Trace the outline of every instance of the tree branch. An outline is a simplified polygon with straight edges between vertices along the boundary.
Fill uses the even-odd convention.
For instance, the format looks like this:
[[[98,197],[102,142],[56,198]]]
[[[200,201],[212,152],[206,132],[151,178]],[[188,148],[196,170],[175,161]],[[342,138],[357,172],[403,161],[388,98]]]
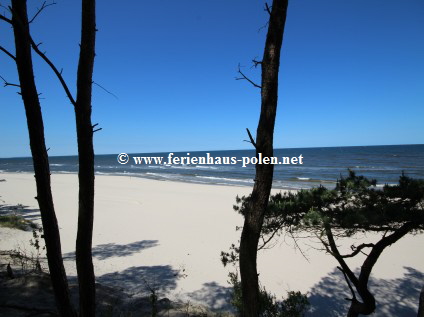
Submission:
[[[7,82],[1,75],[0,77],[4,82],[4,87],[10,86],[19,87],[20,89],[20,85]]]
[[[62,75],[62,69],[60,72],[56,67],[45,54],[39,50],[38,46],[34,41],[30,35],[30,37],[31,45],[33,49],[50,67],[56,75],[62,85],[63,89],[64,89],[67,96],[73,106],[77,105],[76,104],[75,100],[72,95]]]
[[[297,248],[305,259],[308,261],[306,262],[310,262],[309,260],[302,250],[298,244],[296,239],[293,234],[291,230],[288,231],[295,244]]]
[[[256,68],[258,65],[262,65],[262,61],[259,61],[255,59],[252,60],[252,61],[254,65],[252,66]]]
[[[269,14],[270,16],[271,14],[271,10],[267,2],[265,4],[265,12],[266,10]]]
[[[259,246],[257,250],[259,251],[260,250],[265,249],[265,246],[271,241],[281,228],[277,229],[279,230],[274,230],[268,239],[265,240],[263,236],[262,235],[262,240],[263,242],[261,246]]]
[[[264,25],[258,29],[258,33],[262,31],[264,29],[268,27],[269,23],[269,21],[268,21],[264,24],[266,25]]]
[[[340,256],[343,258],[347,258],[356,256],[358,253],[362,252],[362,249],[367,248],[371,248],[375,246],[375,244],[371,243],[367,243],[369,244],[362,244],[357,247],[356,247],[352,245],[351,247],[353,251],[351,254],[343,255]]]
[[[12,25],[12,20],[11,20],[7,18],[3,15],[0,14],[0,20],[2,20]]]
[[[356,300],[356,295],[347,276],[343,269],[339,266],[336,267],[343,273],[346,283],[347,283],[352,295],[352,299],[346,298],[346,300],[352,301]]]
[[[117,99],[119,99],[116,95],[109,91],[99,84],[93,81],[93,85],[94,84],[102,89],[109,94],[113,96]]]
[[[246,80],[251,83],[254,87],[261,88],[262,88],[261,86],[255,83],[250,79],[246,76],[244,74],[241,70],[239,64],[238,69],[238,73],[243,77],[237,77],[234,79],[239,80]]]
[[[16,61],[16,57],[6,49],[2,46],[0,46],[0,50],[3,51],[3,52],[14,60]]]
[[[38,47],[41,43],[37,45],[34,41],[30,33],[28,31],[27,35],[29,38],[31,45],[31,46],[36,53],[47,63],[56,75],[58,78],[63,87],[68,98],[74,107],[75,107],[76,103],[66,83],[61,74],[61,72],[59,72],[55,66],[45,54],[45,53],[41,52]],[[20,27],[23,32],[26,32],[22,21],[17,17],[16,20],[19,24],[18,27]],[[13,9],[9,7],[10,11],[14,14],[12,10]]]
[[[336,259],[339,263],[343,270],[344,274],[346,274],[351,282],[357,287],[359,282],[358,279],[349,267],[340,254],[335,242],[334,239],[331,229],[330,225],[326,223],[325,225],[324,223],[325,232],[327,236],[327,237],[330,249],[331,247],[332,254]]]
[[[93,129],[97,126],[98,126],[98,123],[97,123],[93,125],[92,124],[93,132],[94,133],[98,131],[102,130],[102,128]]]
[[[35,15],[34,15],[32,19],[30,19],[28,23],[29,23],[29,24],[33,22],[36,18],[45,8],[49,6],[57,4],[55,2],[49,3],[51,4],[46,4],[46,1],[44,1],[40,9],[38,9],[38,10]]]
[[[255,149],[257,148],[256,143],[254,140],[254,139],[248,128],[246,128],[250,141],[246,140],[243,140],[250,143],[255,147]]]

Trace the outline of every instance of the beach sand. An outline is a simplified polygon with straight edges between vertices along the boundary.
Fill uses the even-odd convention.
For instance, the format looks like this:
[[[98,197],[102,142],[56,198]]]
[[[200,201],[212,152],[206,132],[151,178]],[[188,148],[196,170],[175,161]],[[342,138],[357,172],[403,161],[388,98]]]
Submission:
[[[252,188],[158,181],[131,177],[97,175],[96,180],[94,233],[93,238],[93,259],[98,282],[132,292],[142,292],[146,290],[146,284],[157,289],[161,297],[202,303],[213,308],[228,307],[229,286],[228,273],[236,269],[231,266],[224,268],[220,260],[220,251],[227,251],[232,243],[237,243],[241,232],[234,229],[243,223],[242,217],[232,210],[236,195],[248,195]],[[342,276],[336,270],[337,263],[332,257],[316,249],[320,247],[317,241],[309,240],[298,241],[300,246],[307,259],[297,250],[289,237],[280,237],[272,249],[260,251],[258,255],[258,266],[260,283],[279,298],[290,291],[308,292],[312,303],[323,307],[315,309],[315,316],[319,316],[319,309],[333,309],[342,310],[347,304],[342,293],[348,291]],[[424,275],[423,235],[406,237],[385,251],[374,268],[374,289],[378,291],[378,304],[390,313],[390,308],[386,304],[404,294],[403,305],[410,310],[415,309],[418,302],[418,295]],[[52,174],[53,196],[60,229],[62,246],[67,274],[71,277],[75,276],[74,249],[77,226],[78,187],[76,174]],[[27,215],[40,222],[37,209],[35,182],[32,174],[3,174],[0,178],[6,180],[0,183],[0,204],[16,205],[21,203],[28,211]],[[18,247],[30,249],[29,241],[32,233],[2,228],[0,232],[0,250],[10,250]],[[416,283],[407,291],[399,286],[410,282]],[[351,264],[359,265],[361,261],[355,260]]]

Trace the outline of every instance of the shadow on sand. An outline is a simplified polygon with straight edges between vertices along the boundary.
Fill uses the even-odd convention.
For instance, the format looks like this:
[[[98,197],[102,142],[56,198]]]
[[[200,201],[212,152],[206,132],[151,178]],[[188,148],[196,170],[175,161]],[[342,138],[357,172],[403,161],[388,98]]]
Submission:
[[[154,247],[159,245],[158,240],[143,240],[127,244],[119,244],[111,243],[98,245],[92,248],[92,256],[100,260],[104,260],[113,257],[124,257],[129,256],[133,254],[138,253],[143,250]],[[64,255],[64,259],[75,259],[75,252],[70,252],[65,254]]]
[[[106,285],[120,288],[129,293],[143,295],[149,294],[151,289],[155,290],[160,295],[166,294],[167,292],[175,289],[177,285],[177,281],[179,277],[179,271],[174,269],[168,265],[160,265],[156,266],[145,266],[131,267],[119,272],[110,273],[97,277],[97,282]]]
[[[404,267],[405,271],[404,276],[401,278],[387,280],[383,279],[371,278],[369,287],[376,299],[377,305],[376,312],[371,316],[378,317],[385,317],[389,316],[404,317],[413,317],[417,316],[418,304],[420,292],[422,288],[424,279],[424,273],[409,267]],[[324,316],[333,317],[346,316],[350,302],[345,299],[352,297],[342,274],[339,270],[336,269],[325,277],[310,290],[309,300],[311,304],[311,308],[307,316],[312,317],[319,317]]]
[[[208,283],[204,283],[201,289],[188,294],[187,295],[194,300],[208,307],[211,311],[215,312],[228,311],[234,311],[233,307],[230,303],[231,299],[232,287],[225,287],[220,285],[215,282]]]

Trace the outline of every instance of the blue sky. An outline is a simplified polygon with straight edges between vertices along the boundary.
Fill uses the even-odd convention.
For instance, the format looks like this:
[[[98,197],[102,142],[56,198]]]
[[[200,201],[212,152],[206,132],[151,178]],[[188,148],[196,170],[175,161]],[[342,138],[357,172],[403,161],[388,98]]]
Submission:
[[[260,29],[267,21],[263,0],[247,0],[117,1],[97,0],[97,42],[94,81],[115,94],[116,98],[95,85],[93,96],[93,121],[104,129],[95,134],[95,152],[100,154],[240,149],[249,149],[245,128],[256,131],[260,105],[260,91],[245,81],[236,81],[238,63],[247,75],[260,83],[260,70],[251,68],[251,60],[262,56],[266,29]],[[275,135],[275,147],[306,147],[424,143],[424,2],[420,0],[319,0],[290,0],[281,60],[279,98]],[[56,0],[57,4],[44,11],[31,26],[34,38],[57,66],[63,69],[65,78],[74,93],[80,33],[80,1]],[[50,155],[77,155],[74,111],[50,69],[34,56],[37,85],[41,93],[47,146],[51,148]],[[0,157],[30,156],[24,107],[15,87],[0,88]],[[17,82],[16,68],[12,60],[3,54],[0,58],[0,74],[10,82]],[[14,51],[10,27],[3,22],[0,26],[0,44]],[[29,10],[33,13],[41,2],[30,1],[37,4]]]

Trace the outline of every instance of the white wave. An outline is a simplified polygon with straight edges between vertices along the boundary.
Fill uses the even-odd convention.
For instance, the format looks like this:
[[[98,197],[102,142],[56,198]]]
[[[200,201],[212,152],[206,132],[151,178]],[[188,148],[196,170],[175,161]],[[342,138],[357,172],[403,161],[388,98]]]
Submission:
[[[195,168],[194,166],[186,165],[172,165],[169,167],[177,169],[185,169],[185,170],[189,169],[193,169]]]
[[[161,177],[167,179],[176,179],[176,177],[170,174],[155,173],[147,172],[146,175],[149,175],[157,177]]]
[[[219,168],[212,166],[210,166],[198,165],[194,166],[197,168],[204,169],[213,169],[215,170]]]
[[[219,177],[205,176],[195,176],[198,178],[209,179],[213,180],[226,181],[236,182],[249,183],[253,183],[253,180],[249,179],[241,179],[223,178]]]

